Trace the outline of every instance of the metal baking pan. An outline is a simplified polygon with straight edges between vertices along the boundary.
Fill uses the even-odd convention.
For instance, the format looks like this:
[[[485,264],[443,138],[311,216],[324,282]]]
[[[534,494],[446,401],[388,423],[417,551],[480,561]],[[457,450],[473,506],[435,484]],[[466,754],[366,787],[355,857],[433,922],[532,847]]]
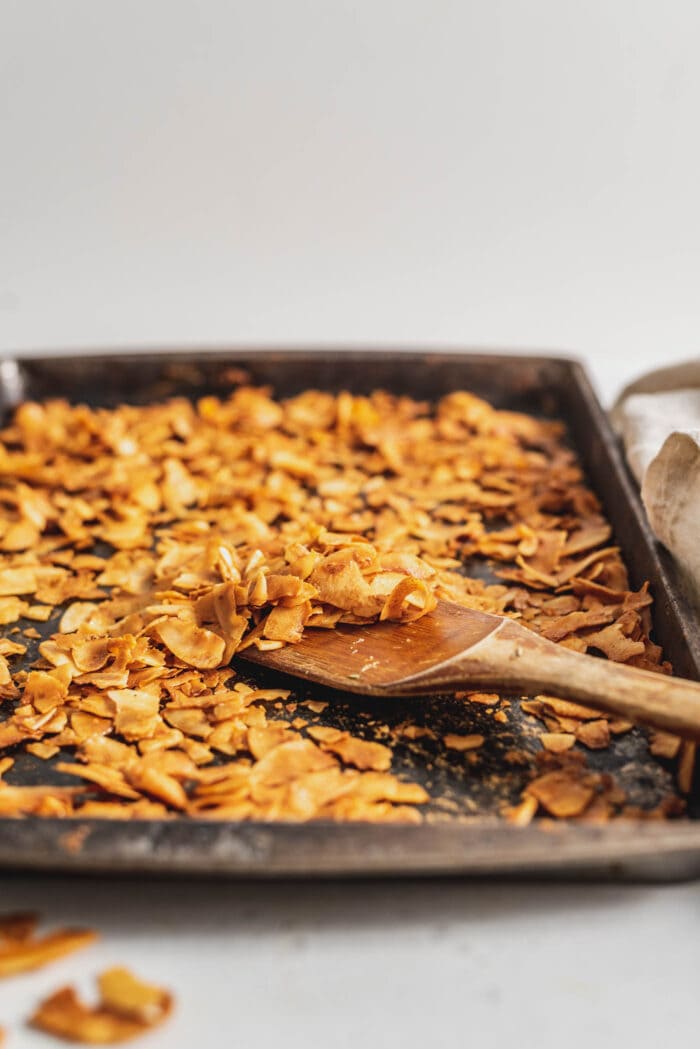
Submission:
[[[518,797],[518,770],[507,783],[490,773],[503,768],[502,751],[528,734],[517,704],[507,730],[480,718],[473,704],[421,699],[381,701],[338,695],[327,709],[328,722],[371,737],[371,718],[393,725],[407,715],[450,731],[482,731],[487,737],[482,771],[465,773],[462,757],[436,758],[425,743],[396,748],[394,770],[427,785],[432,798],[428,819],[421,825],[313,822],[302,824],[173,820],[124,822],[99,820],[0,819],[0,868],[49,869],[59,871],[198,874],[248,877],[386,875],[492,875],[585,876],[664,880],[700,875],[700,782],[695,782],[685,817],[667,821],[614,820],[604,825],[543,821],[515,829],[496,817],[505,790]],[[561,419],[614,529],[635,587],[649,579],[654,598],[654,636],[680,676],[700,678],[700,637],[669,560],[654,542],[615,438],[581,365],[573,360],[543,357],[427,352],[374,353],[353,350],[301,351],[231,349],[214,352],[180,352],[21,359],[0,361],[0,408],[4,414],[22,400],[61,397],[95,406],[150,402],[170,396],[221,392],[240,380],[272,386],[283,397],[310,387],[366,393],[377,387],[429,400],[459,388],[469,389],[495,405]],[[636,729],[589,759],[596,769],[614,771],[642,807],[670,784],[673,770],[650,756],[643,734]],[[22,783],[46,781],[48,765],[27,755],[18,760],[7,780]],[[240,671],[245,678],[270,682],[270,675],[247,666]],[[314,694],[305,684],[296,694]]]

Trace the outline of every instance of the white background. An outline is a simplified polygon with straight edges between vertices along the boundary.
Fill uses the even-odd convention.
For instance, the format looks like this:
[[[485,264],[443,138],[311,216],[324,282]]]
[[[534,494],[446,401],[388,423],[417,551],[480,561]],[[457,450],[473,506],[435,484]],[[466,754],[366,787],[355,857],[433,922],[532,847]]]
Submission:
[[[476,344],[549,348],[593,355],[597,381],[610,390],[635,369],[696,354],[700,340],[700,137],[698,133],[700,8],[694,0],[454,0],[249,0],[60,0],[0,0],[0,349],[116,344],[248,341]]]
[[[0,350],[225,342],[477,345],[569,351],[585,357],[605,398],[640,370],[697,354],[700,339],[700,61],[700,7],[691,0],[561,0],[236,2],[0,0]],[[53,920],[88,921],[103,930],[103,945],[46,971],[0,984],[0,1022],[12,1026],[8,1049],[49,1044],[19,1025],[40,995],[75,977],[87,991],[92,973],[120,961],[176,989],[177,1018],[147,1042],[153,1049],[310,1047],[539,1046],[651,1047],[695,1038],[700,931],[698,887],[504,886],[425,882],[296,887],[96,883],[0,877],[0,908],[37,905]]]

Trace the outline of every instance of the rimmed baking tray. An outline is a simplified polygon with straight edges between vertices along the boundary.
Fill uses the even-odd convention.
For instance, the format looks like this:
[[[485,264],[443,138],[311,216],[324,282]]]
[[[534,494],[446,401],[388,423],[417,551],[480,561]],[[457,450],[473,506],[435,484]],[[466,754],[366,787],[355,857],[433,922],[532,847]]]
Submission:
[[[475,726],[473,705],[416,699],[386,701],[377,716],[389,723],[402,715],[401,704],[410,703],[412,718],[449,720],[450,729],[488,731],[483,777],[463,773],[419,747],[397,753],[397,769],[428,785],[441,804],[423,825],[222,822],[185,820],[116,822],[102,820],[0,819],[0,867],[112,873],[189,873],[250,877],[448,874],[581,876],[674,879],[700,875],[700,790],[697,781],[688,800],[688,816],[664,822],[617,819],[607,824],[535,822],[526,828],[514,828],[494,816],[501,799],[487,787],[504,745],[494,725]],[[581,365],[570,359],[478,353],[254,350],[234,349],[214,352],[122,353],[5,360],[0,362],[0,408],[5,415],[20,400],[58,397],[94,405],[150,402],[172,396],[222,392],[241,380],[271,386],[283,397],[310,387],[366,393],[377,387],[430,400],[465,387],[496,405],[562,419],[594,490],[602,501],[635,586],[649,579],[654,599],[654,635],[679,675],[700,679],[700,641],[695,620],[682,595],[672,564],[653,540],[615,438]],[[668,787],[672,771],[651,757],[638,730],[595,757],[596,769],[614,771],[638,799]],[[329,721],[368,734],[368,712],[376,713],[376,700],[338,696],[329,707]],[[17,783],[46,778],[46,763],[23,758],[12,771]],[[517,733],[522,726],[515,720],[505,733]],[[248,665],[243,674],[257,675]]]

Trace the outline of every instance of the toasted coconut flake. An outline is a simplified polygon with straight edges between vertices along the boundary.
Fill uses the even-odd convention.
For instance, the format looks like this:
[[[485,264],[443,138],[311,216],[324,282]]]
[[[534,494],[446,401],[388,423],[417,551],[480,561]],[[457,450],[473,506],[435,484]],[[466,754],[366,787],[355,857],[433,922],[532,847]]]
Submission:
[[[86,1006],[71,987],[62,988],[42,1002],[30,1020],[31,1026],[65,1040],[94,1045],[105,1044],[116,1044],[129,1040],[162,1023],[172,1011],[173,999],[169,992],[139,980],[126,969],[116,968],[102,973],[98,980],[101,998],[99,1005],[93,1008]]]
[[[574,611],[557,619],[542,630],[542,635],[550,641],[560,641],[577,631],[610,623],[615,617],[617,609],[613,606],[602,606],[604,607],[582,611]]]
[[[254,758],[258,760],[262,758],[270,751],[280,744],[300,737],[295,733],[290,733],[289,729],[282,725],[269,724],[263,727],[253,727],[247,730],[247,746]]]
[[[625,627],[621,619],[602,630],[586,635],[585,639],[588,647],[603,652],[609,659],[620,662],[624,662],[636,656],[643,655],[645,651],[644,642],[632,640],[625,632]]]
[[[28,603],[15,596],[0,598],[0,625],[8,625],[16,622],[25,614],[29,607]]]
[[[386,801],[394,803],[411,804],[423,804],[431,800],[426,790],[418,784],[404,782],[391,775],[379,772],[369,772],[352,781],[352,794],[368,801]]]
[[[485,737],[480,734],[476,734],[460,735],[452,733],[448,733],[443,738],[444,745],[450,749],[456,750],[462,752],[479,749],[485,743]]]
[[[609,746],[610,740],[610,732],[608,720],[600,719],[598,720],[588,721],[580,725],[575,732],[576,739],[591,749],[603,749]]]
[[[128,969],[115,967],[102,973],[98,981],[102,1007],[120,1016],[139,1021],[148,1026],[152,1026],[162,1021],[172,1008],[172,999],[170,994],[162,988],[147,983],[135,977]]]
[[[69,634],[75,631],[98,609],[98,605],[93,602],[85,602],[77,601],[70,604],[62,616],[59,623],[59,630],[61,634]]]
[[[284,743],[274,748],[255,764],[250,775],[250,781],[253,788],[260,786],[273,787],[290,782],[304,774],[332,767],[336,764],[334,758],[320,750],[309,740],[300,739]]]
[[[98,937],[92,930],[62,929],[38,938],[34,937],[35,916],[12,915],[0,919],[0,977],[6,977],[37,969],[55,960],[92,944]]]
[[[198,708],[173,709],[169,706],[163,713],[164,720],[172,727],[190,736],[206,739],[212,734],[212,728],[204,711]]]
[[[13,786],[0,782],[0,816],[13,818],[30,815],[37,816],[70,816],[73,798],[76,792],[73,788],[60,788],[48,785],[32,786]]]
[[[187,796],[181,784],[169,773],[156,767],[147,765],[140,765],[128,770],[127,775],[129,782],[139,790],[160,800],[170,807],[184,811],[187,807]]]
[[[673,759],[677,757],[681,747],[682,742],[680,738],[670,733],[664,732],[660,730],[652,730],[650,734],[651,737],[650,748],[651,753],[657,756],[669,759]]]
[[[455,694],[455,698],[460,699],[465,699],[470,702],[489,707],[498,705],[500,701],[500,696],[496,693],[474,692],[468,691],[466,692],[459,692]]]
[[[0,597],[11,596],[17,596],[35,593],[37,586],[37,579],[36,568],[25,566],[26,567],[8,568],[0,569]]]
[[[77,742],[81,742],[95,735],[100,735],[110,733],[114,727],[111,719],[94,715],[83,711],[76,711],[70,715],[70,720],[71,728],[75,734]]]
[[[555,715],[560,718],[569,718],[585,720],[592,720],[601,718],[600,712],[594,709],[572,701],[560,699],[556,697],[545,695],[541,695],[537,697],[537,701],[542,704],[543,709]]]
[[[193,623],[176,618],[168,618],[156,628],[157,635],[169,651],[185,664],[202,669],[213,668],[221,665],[225,649],[225,642],[221,637],[209,630],[197,626]]]
[[[552,753],[563,753],[572,748],[576,742],[576,735],[570,733],[558,732],[545,732],[540,735],[540,740],[544,748]]]
[[[139,799],[139,794],[128,786],[121,772],[109,766],[93,763],[84,766],[76,763],[61,762],[56,765],[58,771],[79,777],[96,784],[112,794],[129,799]]]
[[[116,714],[114,720],[114,727],[116,732],[128,740],[137,740],[152,738],[160,721],[159,714],[159,694],[142,689],[109,689],[106,694],[116,707]]]
[[[340,757],[343,762],[362,770],[370,770],[378,772],[386,771],[391,767],[392,753],[391,748],[376,742],[363,740],[343,733],[341,738],[322,744],[323,748],[330,751]]]
[[[26,751],[43,760],[47,760],[54,756],[60,752],[60,747],[55,744],[40,742],[34,742],[26,744]]]
[[[407,578],[400,581],[391,592],[380,613],[380,620],[392,619],[407,622],[411,622],[434,609],[437,604],[436,598],[429,588],[425,581],[415,578]]]
[[[291,818],[298,819],[311,819],[317,817],[324,807],[330,805],[345,795],[352,789],[353,781],[352,774],[333,768],[305,774],[293,781],[286,790],[285,805]]]
[[[26,651],[26,647],[24,644],[12,641],[8,638],[0,638],[0,653],[4,657],[11,657],[17,655],[23,655]]]
[[[322,714],[324,710],[328,707],[328,703],[324,701],[310,700],[305,700],[304,702],[305,706],[315,714]]]
[[[47,672],[39,671],[31,671],[27,678],[23,695],[24,702],[31,703],[37,711],[44,713],[61,705],[67,697],[70,677],[63,666]]]
[[[71,657],[79,671],[83,673],[91,673],[102,669],[107,663],[114,650],[112,643],[109,638],[91,639],[85,640],[76,640],[70,649]]]
[[[354,558],[337,557],[339,553],[345,555],[346,551],[338,551],[327,556],[325,560],[316,567],[308,580],[316,590],[319,601],[360,617],[373,617],[380,615],[384,602],[383,598],[372,594],[369,584],[363,575],[359,565]]]
[[[504,810],[504,815],[507,821],[515,826],[522,827],[528,826],[536,815],[538,807],[538,801],[533,795],[523,797],[525,798],[516,806],[508,807]]]
[[[558,770],[544,774],[532,781],[527,788],[527,794],[535,798],[550,815],[561,818],[569,818],[582,815],[594,796],[594,789],[583,782],[572,773],[562,770]]]
[[[272,609],[267,618],[264,625],[264,637],[270,640],[294,643],[301,640],[304,627],[311,613],[311,605],[309,601],[289,607],[279,605]]]

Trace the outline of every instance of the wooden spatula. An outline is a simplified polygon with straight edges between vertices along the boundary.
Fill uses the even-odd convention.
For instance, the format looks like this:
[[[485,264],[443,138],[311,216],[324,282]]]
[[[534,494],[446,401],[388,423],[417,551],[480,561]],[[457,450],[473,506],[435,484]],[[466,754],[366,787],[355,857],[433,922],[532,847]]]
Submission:
[[[485,688],[529,694],[546,693],[577,701],[621,718],[666,730],[690,740],[700,741],[700,684],[573,652],[544,639],[512,620],[440,601],[435,611],[408,625],[386,622],[363,626],[341,626],[335,629],[306,629],[301,643],[262,653],[253,647],[243,651],[240,657],[276,670],[339,690],[373,696],[426,695],[463,689]]]

